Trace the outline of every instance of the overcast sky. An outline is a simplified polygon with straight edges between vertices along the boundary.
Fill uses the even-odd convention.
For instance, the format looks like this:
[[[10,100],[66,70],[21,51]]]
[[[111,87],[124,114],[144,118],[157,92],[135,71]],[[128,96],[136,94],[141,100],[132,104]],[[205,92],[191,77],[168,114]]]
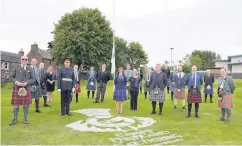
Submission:
[[[209,49],[218,53],[225,59],[230,55],[242,54],[242,0],[116,0],[115,11],[115,25],[116,35],[130,41],[139,41],[143,46],[149,57],[149,65],[162,62],[166,60],[170,61],[170,48],[174,47],[173,56],[173,60],[181,59],[186,53],[190,53],[195,49]],[[0,8],[1,12],[0,21],[0,50],[14,52],[18,52],[21,47],[27,53],[30,49],[30,45],[36,41],[41,49],[47,49],[47,42],[52,40],[52,36],[51,32],[54,27],[53,23],[55,23],[66,13],[82,7],[97,8],[112,22],[113,18],[113,0],[1,0]]]

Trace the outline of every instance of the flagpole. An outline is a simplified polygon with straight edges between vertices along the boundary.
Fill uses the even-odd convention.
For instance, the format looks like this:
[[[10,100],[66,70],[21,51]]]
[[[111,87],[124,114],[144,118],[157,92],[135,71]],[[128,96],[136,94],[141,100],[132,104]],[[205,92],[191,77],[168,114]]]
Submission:
[[[113,47],[114,57],[115,55],[115,0],[113,0]],[[115,80],[115,74],[116,68],[113,73],[113,80]],[[115,84],[113,84],[114,86],[113,85],[113,90],[115,90]],[[113,64],[115,64],[115,62],[116,58],[115,57]]]

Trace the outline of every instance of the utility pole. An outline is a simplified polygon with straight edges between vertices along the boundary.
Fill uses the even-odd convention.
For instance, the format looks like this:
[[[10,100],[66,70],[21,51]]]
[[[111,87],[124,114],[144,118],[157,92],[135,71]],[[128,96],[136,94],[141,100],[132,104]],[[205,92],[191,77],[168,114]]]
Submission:
[[[171,52],[171,68],[172,66],[172,50],[175,48],[170,48]]]

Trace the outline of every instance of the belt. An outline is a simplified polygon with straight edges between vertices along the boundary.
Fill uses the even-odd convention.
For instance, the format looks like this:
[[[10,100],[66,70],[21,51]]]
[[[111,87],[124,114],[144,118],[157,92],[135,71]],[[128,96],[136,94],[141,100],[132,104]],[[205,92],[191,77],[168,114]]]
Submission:
[[[72,79],[66,78],[62,78],[62,81],[67,81],[72,82]]]

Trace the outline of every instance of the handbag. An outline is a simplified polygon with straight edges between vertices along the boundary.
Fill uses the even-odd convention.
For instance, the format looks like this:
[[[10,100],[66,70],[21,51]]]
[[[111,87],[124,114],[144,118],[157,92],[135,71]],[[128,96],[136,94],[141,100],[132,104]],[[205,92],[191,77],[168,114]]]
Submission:
[[[150,82],[148,81],[146,81],[146,87],[149,88],[150,86]]]
[[[19,88],[18,93],[19,97],[23,97],[27,95],[27,91],[26,90],[24,87],[20,87],[22,88]]]
[[[31,92],[36,92],[37,90],[37,89],[36,85],[32,85],[31,88]]]
[[[91,79],[90,84],[90,86],[94,86],[94,82],[93,79]]]
[[[155,88],[154,90],[154,94],[157,95],[159,94],[160,88]]]
[[[224,93],[224,89],[219,89],[218,92],[218,97],[224,97],[222,96],[226,93]]]
[[[206,88],[209,90],[211,89],[211,86],[209,85],[208,84]]]
[[[199,93],[197,89],[198,88],[193,88],[192,91],[192,95],[197,95]]]

